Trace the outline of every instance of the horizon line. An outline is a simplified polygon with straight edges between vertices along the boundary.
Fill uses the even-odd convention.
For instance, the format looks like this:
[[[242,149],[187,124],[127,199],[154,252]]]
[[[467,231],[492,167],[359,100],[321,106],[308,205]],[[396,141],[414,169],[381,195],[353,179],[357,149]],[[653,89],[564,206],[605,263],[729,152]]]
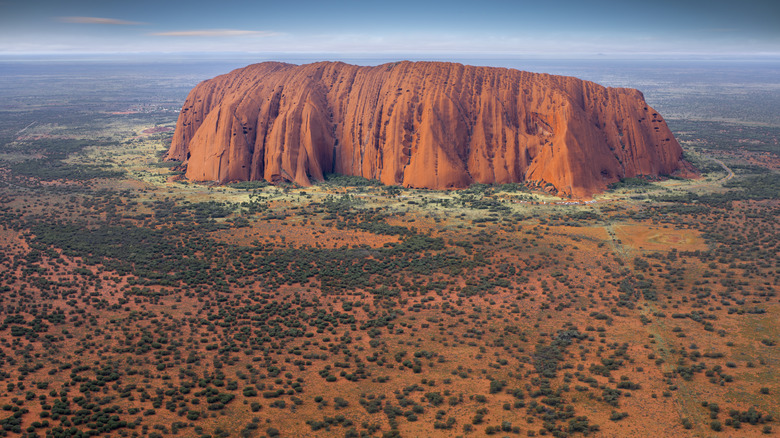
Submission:
[[[517,52],[451,51],[430,52],[400,51],[375,52],[311,51],[130,51],[125,52],[105,51],[32,51],[28,52],[0,51],[0,57],[79,57],[90,56],[95,57],[174,56],[195,58],[199,57],[214,58],[222,57],[275,56],[302,57],[331,56],[352,58],[383,59],[390,57],[408,57],[412,58],[429,57],[448,57],[478,59],[507,59],[522,58],[545,59],[586,59],[593,60],[624,59],[637,60],[695,58],[691,60],[711,59],[716,60],[780,60],[780,52],[728,53],[694,52],[648,52],[644,53],[604,52],[583,53],[579,52]]]

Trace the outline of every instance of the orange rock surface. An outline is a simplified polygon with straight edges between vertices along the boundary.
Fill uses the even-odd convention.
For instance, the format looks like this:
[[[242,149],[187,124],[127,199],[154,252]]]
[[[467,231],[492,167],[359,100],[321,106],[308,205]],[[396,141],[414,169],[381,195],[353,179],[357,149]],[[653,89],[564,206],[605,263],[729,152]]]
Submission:
[[[377,179],[386,184],[435,189],[461,188],[473,183],[499,183],[536,181],[545,186],[553,185],[558,193],[587,198],[621,178],[642,175],[665,175],[692,169],[682,158],[682,150],[661,116],[645,103],[642,93],[634,89],[608,88],[581,79],[500,68],[467,66],[453,63],[407,61],[371,67],[354,66],[338,62],[323,62],[299,66],[275,62],[255,64],[200,83],[190,93],[182,108],[167,159],[184,161],[188,180],[228,182],[249,180],[292,181],[305,186],[331,172]]]

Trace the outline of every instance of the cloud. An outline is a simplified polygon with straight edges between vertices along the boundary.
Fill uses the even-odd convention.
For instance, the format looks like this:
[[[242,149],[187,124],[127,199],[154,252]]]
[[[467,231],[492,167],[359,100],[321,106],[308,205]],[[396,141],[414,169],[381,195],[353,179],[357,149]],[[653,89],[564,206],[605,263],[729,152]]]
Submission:
[[[188,37],[222,37],[245,36],[253,36],[268,37],[281,35],[280,33],[269,31],[235,30],[237,29],[212,29],[210,30],[196,30],[178,31],[160,32],[150,33],[150,35],[159,36]]]
[[[59,17],[59,21],[67,23],[82,24],[96,24],[119,25],[141,25],[145,23],[109,18],[94,17],[74,16],[66,16],[64,17]]]
[[[741,30],[742,29],[734,28],[708,28],[706,29],[701,29],[702,32],[725,33],[732,32],[737,32]]]

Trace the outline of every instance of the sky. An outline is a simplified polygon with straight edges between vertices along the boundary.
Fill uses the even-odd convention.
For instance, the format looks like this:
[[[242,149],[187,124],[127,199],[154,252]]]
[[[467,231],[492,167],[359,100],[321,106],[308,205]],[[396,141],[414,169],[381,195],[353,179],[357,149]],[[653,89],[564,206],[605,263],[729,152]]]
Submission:
[[[288,1],[186,0],[0,0],[0,54],[142,53],[203,52],[288,53],[327,53],[379,55],[416,55],[435,54],[467,56],[614,57],[685,56],[780,58],[780,0],[717,0],[701,1],[671,0],[513,0],[431,0],[292,0]]]

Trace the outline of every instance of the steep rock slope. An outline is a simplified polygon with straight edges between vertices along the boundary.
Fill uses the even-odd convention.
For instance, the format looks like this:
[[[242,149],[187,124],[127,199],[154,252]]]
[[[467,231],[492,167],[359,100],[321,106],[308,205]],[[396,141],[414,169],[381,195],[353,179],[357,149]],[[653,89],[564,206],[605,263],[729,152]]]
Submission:
[[[360,176],[409,187],[440,189],[465,187],[472,183],[499,183],[533,181],[561,193],[586,198],[621,178],[642,175],[662,175],[691,169],[682,159],[682,150],[660,115],[646,104],[642,94],[635,89],[609,88],[575,78],[525,72],[517,70],[434,62],[399,62],[369,68],[328,61],[301,66],[266,61],[200,83],[190,93],[183,106],[167,158],[186,163],[186,178],[199,181],[288,180],[305,186],[331,172]]]

